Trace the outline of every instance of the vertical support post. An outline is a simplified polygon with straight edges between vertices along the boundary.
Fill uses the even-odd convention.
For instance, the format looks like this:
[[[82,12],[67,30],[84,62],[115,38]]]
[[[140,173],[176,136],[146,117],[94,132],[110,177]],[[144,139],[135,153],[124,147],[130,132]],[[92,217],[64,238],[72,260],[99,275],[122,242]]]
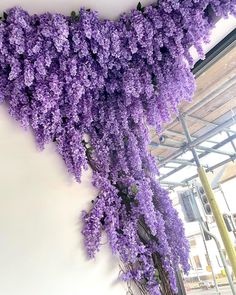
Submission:
[[[227,275],[229,284],[233,295],[236,295],[236,291],[235,290],[233,281],[231,277],[231,276],[226,260],[222,251],[221,246],[219,242],[215,236],[211,233],[208,231],[203,222],[201,222],[201,225],[204,231],[213,238],[215,242],[217,247],[223,264],[226,274]]]
[[[213,269],[211,260],[207,246],[206,241],[204,236],[204,232],[202,226],[201,227],[201,223],[199,220],[199,225],[201,233],[201,234],[203,241],[206,252],[206,254],[208,257],[209,262],[209,266],[210,266],[213,279],[215,288],[216,289],[216,293],[219,295],[220,293],[219,288],[217,283],[215,274],[214,269]]]
[[[186,123],[184,119],[183,115],[179,114],[179,119],[181,123],[187,140],[189,145],[190,145],[193,156],[198,168],[198,174],[203,187],[207,197],[213,213],[219,231],[223,242],[225,247],[225,249],[232,267],[235,276],[236,278],[236,253],[232,243],[223,218],[218,205],[215,198],[214,194],[207,177],[206,173],[204,169],[201,165],[199,158],[193,146],[191,146],[192,140]]]
[[[206,172],[205,171],[203,167],[198,167],[198,173],[202,184],[204,189],[210,205],[214,216],[216,221],[217,226],[221,235],[222,240],[224,244],[226,252],[228,256],[230,263],[231,263],[234,274],[236,277],[236,255],[235,250],[232,243],[226,226],[224,220],[217,203],[212,189],[207,178]]]
[[[177,284],[178,291],[178,295],[187,295],[186,292],[184,285],[182,276],[179,268],[177,268],[175,272]]]
[[[226,197],[222,187],[220,183],[218,186],[221,193],[223,197],[228,210],[231,218],[233,230],[234,237],[236,238],[236,224],[234,220],[234,218],[229,205]]]
[[[218,240],[215,235],[214,235],[206,228],[205,224],[202,219],[197,203],[195,198],[192,198],[192,203],[196,213],[197,219],[199,222],[199,224],[203,231],[214,239],[215,242],[221,258],[228,281],[233,295],[236,295],[236,292],[234,286],[233,280],[230,273],[229,268],[227,264],[226,259],[222,251],[221,246]]]

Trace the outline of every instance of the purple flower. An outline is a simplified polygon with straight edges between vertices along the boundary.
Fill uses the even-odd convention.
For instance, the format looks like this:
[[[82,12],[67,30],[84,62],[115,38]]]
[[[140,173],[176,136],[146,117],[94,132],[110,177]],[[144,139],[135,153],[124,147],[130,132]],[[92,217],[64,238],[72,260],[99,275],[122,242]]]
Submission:
[[[176,287],[174,268],[180,264],[186,273],[189,269],[188,258],[189,246],[185,237],[183,225],[166,192],[155,180],[158,173],[154,157],[149,154],[149,125],[159,132],[165,122],[168,122],[172,114],[178,112],[178,105],[183,100],[191,101],[195,88],[194,78],[191,72],[192,60],[188,49],[193,45],[201,57],[203,54],[202,43],[208,41],[210,29],[214,26],[215,17],[226,17],[230,13],[236,16],[236,0],[189,0],[183,1],[163,0],[150,5],[141,11],[134,10],[121,16],[117,21],[101,20],[96,12],[81,9],[76,16],[68,17],[58,14],[31,15],[19,8],[11,8],[0,25],[0,102],[5,101],[8,105],[10,114],[25,128],[30,127],[34,134],[39,148],[43,149],[48,142],[54,142],[68,170],[79,183],[82,171],[89,166],[93,169],[93,184],[98,190],[98,195],[93,202],[91,210],[82,214],[84,226],[82,232],[89,257],[93,258],[100,247],[102,231],[106,233],[113,253],[119,256],[127,269],[122,279],[134,280],[140,284],[152,295],[160,295],[162,290],[160,276],[164,272],[167,277],[168,284],[175,293]]]

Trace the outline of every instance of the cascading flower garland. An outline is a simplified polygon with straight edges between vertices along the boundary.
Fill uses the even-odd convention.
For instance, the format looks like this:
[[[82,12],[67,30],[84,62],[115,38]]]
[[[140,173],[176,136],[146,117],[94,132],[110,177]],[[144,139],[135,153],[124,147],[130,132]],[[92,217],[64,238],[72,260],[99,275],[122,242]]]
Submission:
[[[194,90],[194,78],[190,70],[193,62],[188,49],[193,45],[202,56],[201,43],[208,41],[209,31],[213,26],[215,17],[224,17],[229,13],[236,14],[236,0],[161,0],[145,8],[139,3],[137,9],[123,15],[116,21],[100,20],[97,13],[82,8],[78,14],[74,12],[68,17],[58,14],[31,15],[19,8],[13,8],[5,13],[0,24],[0,101],[5,101],[8,105],[10,114],[24,127],[32,129],[38,145],[42,150],[47,142],[54,142],[69,171],[79,182],[82,170],[90,166],[93,171],[93,184],[99,191],[90,211],[83,213],[85,243],[89,256],[93,257],[99,249],[102,231],[106,232],[113,253],[119,256],[127,268],[122,279],[135,281],[151,294],[173,294],[176,290],[174,268],[180,264],[185,272],[189,270],[188,259],[189,247],[184,235],[183,225],[174,209],[167,193],[156,181],[157,170],[154,159],[149,153],[147,148],[149,141],[148,126],[154,126],[159,132],[163,123],[168,121],[182,99],[191,100]]]

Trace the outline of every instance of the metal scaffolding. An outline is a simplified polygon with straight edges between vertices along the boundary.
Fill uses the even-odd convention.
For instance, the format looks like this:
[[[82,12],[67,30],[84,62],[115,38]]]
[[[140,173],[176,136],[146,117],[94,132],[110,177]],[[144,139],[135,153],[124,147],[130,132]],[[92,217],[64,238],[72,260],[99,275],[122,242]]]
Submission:
[[[205,141],[207,141],[212,137],[218,134],[223,131],[226,126],[228,127],[236,123],[236,115],[234,115],[223,123],[219,124],[210,131],[205,133],[199,137],[194,139],[190,144],[184,142],[184,146],[179,148],[168,157],[160,160],[158,166],[163,167],[172,163],[177,163],[181,165],[175,168],[174,168],[169,172],[164,175],[160,176],[159,180],[162,184],[166,184],[167,180],[166,179],[170,176],[174,174],[184,168],[188,166],[196,166],[195,162],[193,158],[190,160],[186,160],[178,159],[178,157],[191,150],[192,147],[201,150],[200,154],[197,156],[201,159],[210,153],[217,153],[222,154],[228,157],[228,159],[222,161],[211,167],[207,167],[207,171],[212,171],[217,168],[227,163],[236,159],[236,152],[233,153],[225,152],[219,149],[223,147],[229,143],[235,145],[233,140],[236,139],[236,134],[232,131],[233,135],[227,137],[226,139],[210,148],[199,148],[199,144]],[[170,185],[172,189],[178,186],[186,186],[187,183],[197,177],[199,176],[197,174],[193,176],[175,184],[176,185]],[[185,118],[188,119],[188,117]]]
[[[206,96],[192,106],[190,104],[188,109],[178,115],[183,117],[187,124],[199,122],[203,126],[200,131],[190,134],[191,138],[191,144],[185,139],[184,129],[174,130],[174,126],[179,123],[181,127],[178,116],[164,129],[159,141],[152,141],[150,145],[154,148],[166,149],[170,151],[167,156],[157,156],[158,168],[168,168],[168,172],[160,175],[159,180],[166,188],[173,189],[179,186],[186,186],[189,182],[198,177],[197,173],[187,177],[183,180],[179,181],[173,181],[168,178],[187,167],[196,166],[194,158],[183,159],[183,155],[195,148],[199,158],[202,159],[211,153],[221,155],[226,157],[221,161],[211,166],[205,166],[207,172],[211,171],[227,163],[236,159],[236,144],[234,141],[236,138],[236,129],[231,129],[236,122],[236,101],[235,97],[230,98],[235,100],[235,107],[224,113],[215,120],[211,121],[196,115],[196,112],[200,112],[204,107],[215,99],[222,95],[232,87],[236,87],[236,73],[222,84],[217,87]],[[236,28],[224,39],[211,50],[207,55],[205,60],[197,62],[193,70],[195,77],[199,77],[209,68],[231,50],[236,47]],[[213,139],[214,136],[222,133],[226,134],[226,138],[219,142]],[[233,149],[230,152],[226,147],[230,143]]]
[[[180,113],[164,130],[158,141],[153,140],[150,145],[153,149],[168,151],[157,157],[158,165],[161,171],[164,170],[168,172],[160,173],[158,179],[162,185],[170,189],[174,189],[180,186],[188,186],[195,178],[199,177],[209,202],[229,258],[234,272],[236,276],[236,254],[231,241],[224,221],[218,205],[215,199],[213,191],[207,177],[206,172],[212,171],[236,159],[236,100],[232,93],[236,86],[236,71],[222,84],[217,86],[207,95]],[[224,40],[216,46],[214,50],[209,53],[205,61],[198,63],[193,71],[197,78],[207,69],[233,48],[236,46],[236,29]],[[214,120],[209,120],[201,116],[201,112],[206,113],[207,107],[212,103],[215,108],[214,100],[229,94],[230,92],[233,97],[227,97],[227,104],[231,99],[235,100],[232,108],[224,108],[225,112],[221,114]],[[182,181],[176,181],[178,178],[178,173],[187,167],[196,168],[196,173],[192,175],[187,175]],[[202,165],[203,158],[213,154],[218,158],[222,158],[212,165]],[[188,123],[197,124],[202,125],[196,132],[193,127],[192,133],[188,127]],[[224,134],[223,141],[215,140],[214,137]],[[188,158],[183,158],[188,152]],[[231,147],[229,150],[229,143]]]

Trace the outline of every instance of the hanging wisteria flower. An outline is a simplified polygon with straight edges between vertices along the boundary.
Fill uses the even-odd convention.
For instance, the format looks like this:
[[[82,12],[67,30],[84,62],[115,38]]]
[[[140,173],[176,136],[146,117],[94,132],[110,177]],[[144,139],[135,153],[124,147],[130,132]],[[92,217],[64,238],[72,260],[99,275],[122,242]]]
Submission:
[[[139,3],[137,9],[123,15],[116,21],[100,20],[96,12],[84,9],[72,13],[70,17],[49,13],[31,16],[21,8],[13,8],[6,12],[0,24],[0,101],[5,101],[8,105],[10,114],[25,128],[31,128],[41,149],[49,142],[54,142],[70,173],[80,182],[82,170],[90,166],[93,171],[93,184],[98,190],[98,194],[89,212],[83,212],[83,233],[88,254],[92,258],[99,251],[102,231],[106,232],[113,254],[119,256],[127,269],[121,277],[125,280],[133,280],[152,295],[176,293],[175,270],[180,264],[185,273],[189,270],[188,259],[189,246],[184,234],[183,225],[166,192],[156,181],[157,169],[154,158],[148,152],[149,137],[148,130],[149,124],[160,131],[164,122],[168,121],[173,113],[177,112],[180,101],[184,99],[190,101],[195,89],[194,78],[190,71],[193,61],[188,49],[194,45],[201,57],[203,53],[201,44],[208,41],[210,29],[214,26],[215,18],[224,17],[231,13],[236,15],[236,0],[161,0],[145,8]]]

